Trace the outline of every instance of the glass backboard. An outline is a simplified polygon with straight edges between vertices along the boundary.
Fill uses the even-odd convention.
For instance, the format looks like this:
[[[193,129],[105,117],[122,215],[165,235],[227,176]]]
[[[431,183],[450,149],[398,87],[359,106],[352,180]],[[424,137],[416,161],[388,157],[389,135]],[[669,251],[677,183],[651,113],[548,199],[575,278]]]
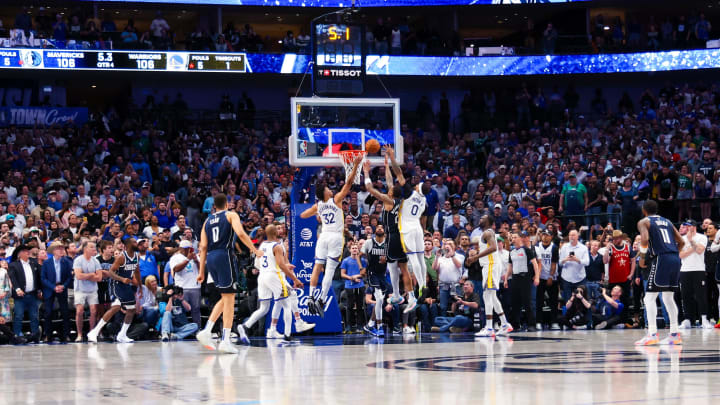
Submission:
[[[402,163],[403,145],[399,121],[399,99],[374,99],[322,98],[315,97],[311,98],[291,98],[291,115],[292,131],[289,141],[289,160],[291,165],[296,167],[313,166],[342,166],[338,154],[342,150],[365,150],[366,142],[372,139],[378,140],[382,150],[374,154],[368,154],[368,159],[373,166],[383,165],[384,161],[384,150],[387,145],[395,149],[398,162]]]

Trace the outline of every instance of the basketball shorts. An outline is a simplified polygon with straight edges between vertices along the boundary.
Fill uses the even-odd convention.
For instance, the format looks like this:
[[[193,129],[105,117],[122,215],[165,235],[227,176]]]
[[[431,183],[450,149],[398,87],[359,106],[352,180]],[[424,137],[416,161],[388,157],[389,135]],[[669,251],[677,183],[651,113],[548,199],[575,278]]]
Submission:
[[[491,258],[489,263],[484,263],[482,267],[483,285],[483,290],[498,290],[502,273],[502,268],[501,263],[494,262]]]
[[[288,297],[290,292],[290,287],[287,282],[283,273],[270,271],[260,272],[258,279],[258,300],[261,301],[274,299],[276,301],[284,299]]]
[[[98,282],[98,289],[97,293],[98,297],[98,303],[101,304],[106,304],[111,303],[111,301],[109,289],[109,282],[105,280],[104,281]]]
[[[318,238],[315,253],[315,263],[325,264],[328,260],[332,260],[339,262],[340,258],[342,255],[344,244],[344,238],[342,233],[332,232],[322,232]]]
[[[135,294],[137,288],[131,284],[126,284],[114,281],[110,286],[111,302],[111,306],[121,306],[125,309],[134,309],[136,301]]]
[[[207,270],[220,293],[233,293],[237,291],[237,282],[236,278],[237,266],[237,260],[235,255],[225,250],[211,250],[207,255],[206,266]]]
[[[383,292],[384,295],[387,295],[390,290],[385,275],[370,273],[368,280],[368,285]]]
[[[387,262],[390,263],[407,263],[408,261],[407,256],[403,247],[402,239],[400,233],[388,233],[388,239]]]
[[[424,235],[422,230],[418,228],[419,229],[407,232],[403,232],[400,234],[404,249],[406,254],[416,254],[424,252]]]
[[[681,264],[681,259],[677,253],[669,253],[656,256],[650,258],[650,262],[647,289],[648,292],[652,292],[675,291],[679,286],[679,280]]]

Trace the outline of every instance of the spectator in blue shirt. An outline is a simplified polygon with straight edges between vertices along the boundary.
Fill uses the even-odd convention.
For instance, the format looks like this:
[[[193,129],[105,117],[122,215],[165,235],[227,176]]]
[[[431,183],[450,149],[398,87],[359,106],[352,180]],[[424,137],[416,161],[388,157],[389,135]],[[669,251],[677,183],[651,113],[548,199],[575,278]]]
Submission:
[[[350,248],[350,256],[346,257],[341,263],[341,276],[345,281],[345,288],[347,295],[347,319],[346,332],[353,329],[359,333],[365,323],[363,314],[364,286],[363,278],[365,275],[367,263],[365,259],[360,257],[359,253],[359,249],[356,243],[353,243]]]
[[[426,200],[426,209],[425,213],[427,224],[428,230],[432,225],[433,219],[439,208],[439,200],[437,192],[434,189],[430,188],[430,192],[425,196]],[[424,183],[431,188],[431,181],[427,178]]]
[[[455,240],[459,232],[464,229],[461,225],[460,216],[456,213],[452,218],[452,225],[448,226],[443,233],[443,237]]]
[[[138,262],[141,278],[144,281],[147,277],[152,275],[157,279],[159,279],[159,271],[157,261],[153,253],[148,250],[148,239],[139,239],[137,243],[138,255]]]
[[[597,312],[592,314],[595,329],[609,329],[622,322],[622,313],[624,309],[624,304],[621,302],[622,290],[621,286],[616,286],[612,289],[610,297],[606,293],[606,289],[602,288],[602,296],[597,306]]]
[[[171,211],[167,207],[167,206],[164,202],[158,203],[158,209],[152,214],[158,218],[158,224],[161,228],[168,229],[172,227],[175,223],[176,219]]]
[[[142,154],[137,154],[134,160],[131,164],[133,168],[138,174],[140,181],[152,183],[152,176],[151,172],[150,167],[146,162],[144,162]]]

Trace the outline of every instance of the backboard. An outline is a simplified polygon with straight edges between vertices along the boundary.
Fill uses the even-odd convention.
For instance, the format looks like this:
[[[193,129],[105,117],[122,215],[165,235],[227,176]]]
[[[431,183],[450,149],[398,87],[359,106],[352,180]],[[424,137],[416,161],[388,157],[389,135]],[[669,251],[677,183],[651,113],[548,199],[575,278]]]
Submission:
[[[289,161],[292,166],[299,167],[316,166],[314,167],[342,166],[337,152],[348,149],[365,150],[365,143],[372,138],[381,144],[381,151],[367,157],[372,166],[384,165],[384,150],[386,145],[394,148],[398,164],[403,162],[403,140],[400,134],[399,99],[351,98],[291,98],[291,134],[289,138]]]

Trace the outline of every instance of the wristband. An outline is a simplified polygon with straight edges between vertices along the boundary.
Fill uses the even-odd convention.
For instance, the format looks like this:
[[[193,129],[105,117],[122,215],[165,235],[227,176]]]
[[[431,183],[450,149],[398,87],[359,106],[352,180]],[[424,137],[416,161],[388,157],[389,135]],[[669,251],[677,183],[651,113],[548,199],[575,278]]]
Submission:
[[[640,253],[645,254],[647,253],[648,249],[647,247],[640,246],[640,250],[639,248]]]
[[[372,183],[372,182],[369,178],[365,178],[364,182],[366,186],[367,185],[371,185]]]

